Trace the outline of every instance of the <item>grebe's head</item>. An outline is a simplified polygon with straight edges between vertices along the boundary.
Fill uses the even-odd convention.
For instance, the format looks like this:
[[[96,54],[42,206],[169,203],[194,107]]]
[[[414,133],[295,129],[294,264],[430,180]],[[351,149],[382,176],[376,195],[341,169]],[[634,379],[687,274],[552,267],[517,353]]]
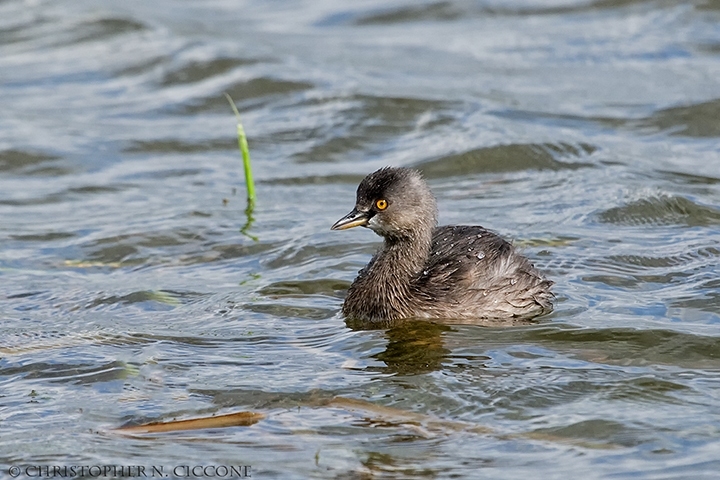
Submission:
[[[367,227],[386,238],[415,238],[420,233],[431,233],[437,222],[437,210],[435,198],[419,172],[413,169],[385,167],[370,174],[364,178],[358,187],[355,208],[331,227],[332,230],[341,230],[359,226]]]

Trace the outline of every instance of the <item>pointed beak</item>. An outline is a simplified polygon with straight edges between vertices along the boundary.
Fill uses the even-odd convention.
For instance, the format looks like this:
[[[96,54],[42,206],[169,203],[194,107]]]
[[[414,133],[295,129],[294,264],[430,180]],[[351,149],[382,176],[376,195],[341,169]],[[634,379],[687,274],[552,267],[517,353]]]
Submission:
[[[369,218],[368,212],[364,212],[358,211],[356,207],[349,213],[340,219],[333,225],[332,224],[331,230],[343,230],[359,226],[363,226],[367,225]]]

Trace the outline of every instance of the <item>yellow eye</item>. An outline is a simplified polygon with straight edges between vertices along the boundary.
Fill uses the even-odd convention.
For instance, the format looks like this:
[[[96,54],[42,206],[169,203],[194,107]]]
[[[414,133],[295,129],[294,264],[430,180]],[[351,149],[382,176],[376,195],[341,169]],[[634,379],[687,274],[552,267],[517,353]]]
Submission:
[[[376,201],[376,204],[375,204],[378,210],[383,210],[387,208],[388,204],[386,200],[384,199],[380,199]]]

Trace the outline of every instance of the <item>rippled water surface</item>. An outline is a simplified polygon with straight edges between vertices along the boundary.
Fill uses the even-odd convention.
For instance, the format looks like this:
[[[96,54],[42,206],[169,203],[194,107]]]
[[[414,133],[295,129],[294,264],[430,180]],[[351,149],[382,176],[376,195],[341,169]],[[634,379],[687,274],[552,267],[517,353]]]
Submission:
[[[548,0],[306,2],[3,0],[0,11],[0,477],[10,465],[250,465],[255,478],[701,478],[717,478],[720,465],[720,7],[719,1]],[[356,185],[368,172],[388,164],[418,167],[437,195],[442,223],[480,224],[512,239],[556,283],[557,311],[527,326],[497,327],[408,321],[391,329],[363,329],[346,324],[339,311],[346,288],[379,244],[371,231],[330,232],[328,227],[353,206]],[[148,435],[120,435],[112,430],[122,425],[242,412],[265,414],[255,425]],[[245,213],[245,184],[235,136],[235,120],[222,92],[235,98],[249,137],[259,198],[250,223]]]

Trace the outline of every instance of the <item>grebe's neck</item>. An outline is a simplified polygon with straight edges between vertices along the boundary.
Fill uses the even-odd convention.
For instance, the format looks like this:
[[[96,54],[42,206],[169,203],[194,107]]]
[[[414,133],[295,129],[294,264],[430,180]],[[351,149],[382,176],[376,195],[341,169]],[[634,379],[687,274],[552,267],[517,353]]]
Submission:
[[[412,316],[411,299],[411,281],[421,273],[429,257],[433,230],[434,226],[400,236],[386,236],[383,245],[367,266],[360,273],[349,289],[343,308],[343,313],[347,316],[371,321],[392,318],[403,318]]]

